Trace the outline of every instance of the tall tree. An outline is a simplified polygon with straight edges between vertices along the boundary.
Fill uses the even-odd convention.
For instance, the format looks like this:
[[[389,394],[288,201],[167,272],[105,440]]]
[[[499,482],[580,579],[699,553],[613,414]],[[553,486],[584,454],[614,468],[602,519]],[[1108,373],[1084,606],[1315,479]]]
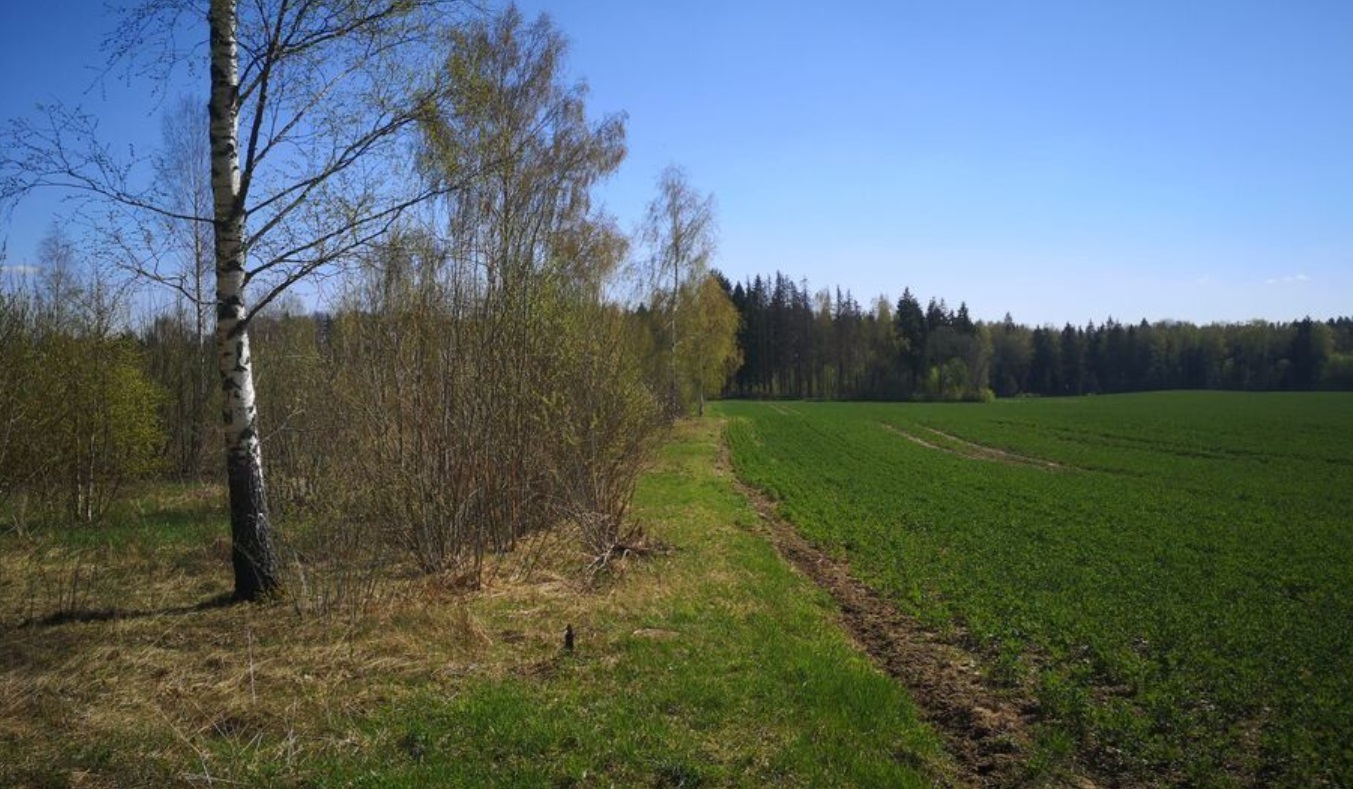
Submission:
[[[144,183],[145,161],[120,159],[99,133],[97,119],[82,110],[61,105],[46,107],[44,122],[19,121],[10,125],[0,150],[0,203],[11,202],[38,187],[57,187],[119,210],[109,235],[130,248],[142,237],[155,218],[167,217],[211,226],[214,262],[217,366],[223,395],[223,417],[236,599],[251,600],[269,594],[278,585],[278,568],[266,498],[249,337],[250,319],[295,284],[338,262],[350,260],[379,240],[408,210],[455,189],[455,184],[416,178],[409,161],[423,119],[436,109],[448,77],[438,61],[438,52],[459,19],[457,0],[256,0],[209,0],[206,8],[212,215],[189,214]],[[129,73],[164,72],[200,49],[179,50],[182,23],[202,19],[202,0],[144,0],[127,12],[112,38],[112,56],[130,63]]]
[[[1084,393],[1085,365],[1085,341],[1084,334],[1068,322],[1061,333],[1060,346],[1060,373],[1061,389],[1057,394],[1079,395]]]
[[[650,254],[646,279],[651,289],[655,312],[665,317],[667,326],[666,351],[668,355],[668,407],[674,414],[681,409],[681,390],[678,358],[683,349],[678,313],[693,306],[682,301],[694,291],[690,286],[703,282],[715,249],[715,210],[712,196],[699,194],[690,184],[683,169],[670,165],[659,175],[658,194],[648,207],[640,235]]]
[[[173,314],[158,316],[147,339],[153,373],[169,390],[164,404],[170,456],[180,478],[195,477],[201,472],[209,438],[213,437],[218,420],[211,411],[217,373],[209,348],[214,308],[213,286],[213,225],[183,217],[210,217],[213,204],[209,120],[197,102],[184,95],[164,116],[162,124],[163,149],[154,161],[155,178],[164,205],[173,207],[181,216],[159,216],[165,261],[156,256],[144,261],[130,256],[140,275],[168,287],[174,294]]]
[[[997,396],[1008,397],[1027,392],[1030,362],[1032,357],[1032,341],[1028,328],[1016,324],[1011,315],[1007,312],[1002,321],[990,327],[993,352],[990,373],[990,384]]]
[[[1040,327],[1033,330],[1031,338],[1031,354],[1029,366],[1029,385],[1032,392],[1045,395],[1052,395],[1061,393],[1060,335],[1054,327]]]
[[[691,284],[691,291],[686,300],[688,307],[683,312],[682,336],[686,338],[687,348],[681,359],[685,379],[693,386],[697,407],[697,414],[703,416],[707,394],[720,392],[725,383],[741,364],[742,356],[737,343],[739,316],[728,294],[721,285],[716,275],[711,274],[701,282]]]
[[[1288,350],[1289,365],[1285,384],[1287,388],[1299,390],[1312,390],[1318,386],[1330,355],[1330,328],[1324,324],[1312,321],[1309,316],[1295,324],[1295,329]]]
[[[927,337],[927,320],[918,298],[912,294],[909,288],[905,288],[898,302],[895,315],[896,331],[901,347],[902,359],[908,375],[908,386],[915,387],[924,372]]]

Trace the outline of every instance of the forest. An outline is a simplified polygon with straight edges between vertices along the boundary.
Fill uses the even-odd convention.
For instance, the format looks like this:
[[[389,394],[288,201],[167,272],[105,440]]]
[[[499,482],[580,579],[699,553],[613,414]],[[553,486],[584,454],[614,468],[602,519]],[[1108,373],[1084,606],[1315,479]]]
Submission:
[[[1177,321],[1122,323],[1110,318],[1099,324],[1032,327],[1018,323],[1007,313],[1001,322],[973,321],[965,301],[952,310],[943,298],[930,298],[924,308],[919,297],[906,288],[895,303],[881,295],[866,307],[841,288],[812,291],[808,284],[779,273],[734,284],[724,277],[717,277],[741,316],[738,337],[744,360],[725,392],[733,397],[889,400],[983,400],[995,397],[1082,395],[1177,389],[1276,390],[1353,390],[1353,318],[1342,317],[1319,321],[1306,317],[1282,324],[1258,319],[1247,323],[1198,325]]]

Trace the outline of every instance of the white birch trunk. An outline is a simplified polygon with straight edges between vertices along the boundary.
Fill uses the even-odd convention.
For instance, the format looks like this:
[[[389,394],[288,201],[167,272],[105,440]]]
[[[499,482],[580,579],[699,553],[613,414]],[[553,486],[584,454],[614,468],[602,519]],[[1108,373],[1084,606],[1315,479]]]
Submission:
[[[210,131],[215,241],[218,363],[223,395],[223,414],[231,520],[235,599],[252,600],[268,595],[277,587],[277,564],[265,494],[261,449],[256,423],[256,408],[245,299],[244,211],[238,144],[239,84],[236,35],[237,11],[235,0],[212,0],[208,14],[210,33]]]

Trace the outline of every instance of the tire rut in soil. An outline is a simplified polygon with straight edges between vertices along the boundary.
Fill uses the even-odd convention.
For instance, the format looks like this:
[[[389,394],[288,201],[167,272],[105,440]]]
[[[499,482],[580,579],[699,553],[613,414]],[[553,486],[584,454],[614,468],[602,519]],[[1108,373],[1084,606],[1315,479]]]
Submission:
[[[723,462],[738,491],[754,505],[775,547],[786,559],[838,601],[844,627],[877,665],[907,688],[925,720],[939,732],[955,762],[956,774],[948,777],[954,785],[991,787],[1024,786],[1033,783],[1090,788],[1098,784],[1083,776],[1033,777],[1027,768],[1033,745],[1033,726],[1038,718],[1038,703],[1017,688],[998,687],[983,676],[978,656],[898,610],[892,603],[851,575],[848,565],[816,548],[776,513],[774,504],[765,495],[741,482],[732,471],[725,452]]]

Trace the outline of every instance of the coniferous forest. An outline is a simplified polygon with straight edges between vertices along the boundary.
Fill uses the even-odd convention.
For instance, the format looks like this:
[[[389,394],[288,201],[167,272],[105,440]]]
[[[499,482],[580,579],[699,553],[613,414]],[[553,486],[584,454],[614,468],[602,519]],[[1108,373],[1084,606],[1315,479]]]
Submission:
[[[814,290],[780,272],[735,283],[719,278],[741,316],[739,340],[744,362],[729,382],[725,395],[734,397],[900,400],[982,400],[994,397],[1084,395],[1175,389],[1217,389],[1255,391],[1353,390],[1353,316],[1319,321],[1308,317],[1277,323],[1266,321],[1199,325],[1179,321],[1124,322],[1108,317],[1101,323],[1028,326],[1007,315],[999,322],[974,321],[965,302],[952,309],[943,298],[922,298],[907,288],[895,302],[882,295],[866,305],[839,288]]]

